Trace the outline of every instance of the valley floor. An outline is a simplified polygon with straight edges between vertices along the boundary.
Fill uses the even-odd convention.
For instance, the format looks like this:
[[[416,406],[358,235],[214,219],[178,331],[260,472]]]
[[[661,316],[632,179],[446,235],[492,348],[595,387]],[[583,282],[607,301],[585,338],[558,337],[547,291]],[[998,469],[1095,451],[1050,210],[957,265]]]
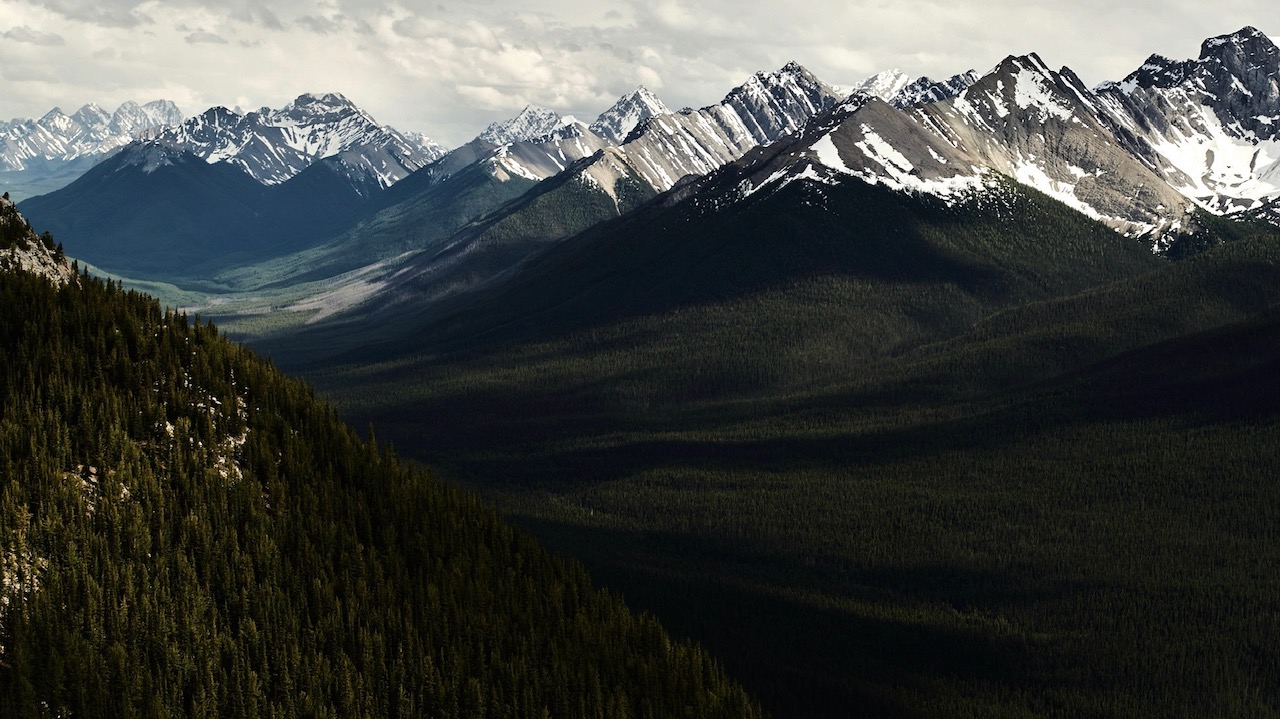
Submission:
[[[315,374],[357,427],[371,421],[401,450],[496,502],[508,516],[556,550],[582,560],[598,582],[620,591],[631,606],[657,615],[671,631],[706,644],[776,717],[1129,717],[1280,716],[1280,582],[1271,570],[1280,563],[1280,371],[1280,323],[1265,313],[1215,330],[1140,343],[1127,353],[1106,351],[1108,332],[993,337],[976,334],[888,362],[849,366],[847,381],[716,398],[716,375],[677,382],[651,357],[612,352],[625,338],[594,336],[592,353],[554,342],[481,359],[440,357]],[[1028,342],[1059,358],[1079,344],[1105,357],[1064,371],[1026,351]],[[992,353],[1014,345],[1028,362],[990,369]]]

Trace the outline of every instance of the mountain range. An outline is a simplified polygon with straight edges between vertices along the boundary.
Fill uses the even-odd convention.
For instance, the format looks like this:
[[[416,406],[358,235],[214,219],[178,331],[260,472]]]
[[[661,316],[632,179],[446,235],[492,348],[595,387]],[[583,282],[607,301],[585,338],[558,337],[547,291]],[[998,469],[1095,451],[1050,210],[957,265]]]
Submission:
[[[342,282],[291,306],[312,320],[348,310],[354,322],[393,303],[422,307],[418,314],[446,311],[430,304],[505,277],[533,254],[665,191],[658,204],[683,203],[718,212],[799,181],[820,188],[852,181],[963,206],[996,206],[1009,181],[1040,191],[1153,251],[1183,255],[1204,243],[1206,216],[1231,210],[1267,220],[1280,188],[1274,181],[1274,143],[1244,128],[1249,118],[1268,117],[1276,71],[1237,75],[1242,57],[1256,55],[1263,64],[1273,58],[1275,46],[1251,28],[1205,42],[1195,78],[1165,87],[1142,80],[1140,70],[1126,84],[1087,89],[1069,69],[1051,70],[1037,55],[1011,56],[978,79],[964,74],[942,85],[957,92],[925,104],[904,103],[898,89],[894,105],[859,90],[845,100],[794,65],[768,78],[760,76],[727,96],[724,103],[695,112],[652,116],[621,147],[606,147],[573,163],[551,181],[543,180],[481,220],[416,246],[422,250],[386,266],[370,266],[391,256],[366,257],[352,293]],[[531,159],[555,157],[565,142],[554,135],[505,147],[487,161],[531,181],[556,170],[557,164]],[[763,104],[777,119],[775,138],[742,151],[730,134],[707,129],[737,125],[711,119],[750,116],[740,99],[763,96],[772,87],[778,99]],[[1172,130],[1141,113],[1133,97],[1164,98],[1144,106],[1195,108],[1194,121],[1206,134]],[[1224,168],[1232,156],[1240,157],[1229,182],[1203,168],[1195,185],[1167,158],[1202,157]],[[364,224],[344,236],[337,249],[398,232],[397,206],[381,215],[375,233]],[[1255,104],[1223,103],[1196,88],[1223,72],[1237,79],[1217,82],[1246,88],[1236,94]],[[714,172],[708,168],[721,160],[735,160]],[[416,217],[418,227],[432,227],[428,218]],[[399,252],[414,252],[411,243],[396,246]]]
[[[940,82],[889,71],[873,76],[846,97],[793,62],[773,73],[758,73],[712,106],[673,113],[644,87],[624,97],[589,124],[532,106],[451,152],[380,126],[339,94],[301,96],[285,108],[246,113],[217,108],[148,137],[59,192],[24,203],[24,211],[99,267],[127,276],[221,291],[297,285],[324,277],[339,278],[317,294],[299,286],[290,304],[327,314],[385,291],[405,295],[412,284],[429,302],[494,278],[544,247],[709,173],[761,146],[789,138],[791,151],[744,175],[744,195],[778,183],[850,177],[903,191],[944,195],[981,193],[1008,176],[1164,253],[1200,231],[1197,212],[1265,214],[1280,188],[1276,139],[1275,44],[1253,27],[1205,41],[1199,59],[1177,62],[1154,56],[1126,79],[1087,89],[1069,69],[1052,70],[1037,55],[1011,56],[983,75],[969,71]],[[165,257],[143,239],[165,227],[184,227],[177,252]],[[159,196],[135,191],[162,169],[181,190]],[[217,206],[224,222],[183,222]],[[404,288],[385,282],[408,262]],[[223,164],[238,168],[253,184],[227,174]],[[273,239],[228,244],[228,236]],[[110,219],[122,205],[130,208],[127,218]],[[199,157],[208,168],[180,158]]]
[[[323,95],[303,94],[279,110],[264,108],[243,115],[223,107],[212,108],[201,115],[149,134],[143,146],[150,151],[145,158],[135,151],[130,162],[141,162],[147,171],[167,161],[173,151],[196,156],[210,163],[223,162],[242,169],[250,178],[264,185],[279,185],[322,159],[342,168],[354,186],[387,187],[445,154],[445,149],[425,138],[411,139],[390,127],[382,126],[340,94],[332,93]]]
[[[1167,166],[1134,148],[1159,145],[1159,120],[1109,103],[1110,87],[1086,88],[1073,73],[1030,54],[1010,56],[952,97],[902,108],[866,92],[836,98],[785,135],[703,175],[683,178],[624,213],[560,235],[581,208],[612,207],[609,196],[577,176],[614,152],[586,157],[424,252],[336,283],[292,306],[311,323],[283,329],[246,314],[235,328],[283,366],[309,375],[358,427],[372,422],[404,452],[441,467],[656,615],[709,644],[778,717],[1129,716],[1275,715],[1277,652],[1257,637],[1276,636],[1275,585],[1258,569],[1280,555],[1273,531],[1280,385],[1277,381],[1280,232],[1258,219],[1275,201],[1203,204],[1179,191]],[[1247,135],[1248,117],[1270,117],[1266,99],[1277,73],[1250,74],[1269,60],[1271,46],[1250,29],[1206,41],[1191,72],[1164,89],[1139,77],[1127,92],[1188,112],[1187,127],[1220,128],[1265,179],[1269,141]],[[1197,89],[1224,70],[1251,94],[1224,102]],[[1206,157],[1200,137],[1176,131],[1186,155]],[[1217,183],[1215,193],[1229,198],[1258,185]],[[617,166],[630,171],[633,147],[623,144]]]
[[[155,128],[173,125],[182,121],[181,111],[169,100],[157,100],[141,105],[131,101],[123,104],[110,114],[96,104],[86,104],[69,117],[56,107],[37,120],[17,119],[0,123],[0,181],[15,201],[59,189],[72,181],[95,163]]]
[[[305,95],[282,111],[212,111],[126,147],[60,191],[20,203],[44,238],[13,222],[12,264],[36,265],[65,251],[207,316],[336,400],[342,416],[496,503],[520,524],[683,634],[705,642],[777,717],[1124,716],[1273,716],[1277,703],[1277,591],[1265,569],[1280,559],[1275,533],[1280,392],[1280,185],[1276,174],[1277,48],[1263,33],[1250,27],[1206,40],[1191,61],[1153,56],[1126,78],[1092,88],[1031,52],[937,82],[888,70],[847,91],[827,84],[796,63],[753,75],[710,106],[673,112],[641,87],[588,123],[533,106],[411,171],[398,141],[336,95]],[[24,348],[51,334],[72,349],[57,361],[98,382],[141,376],[167,400],[179,386],[151,360],[189,336],[117,314],[50,334],[5,314]],[[240,458],[300,517],[315,495],[281,488],[315,451],[327,467],[364,468],[350,436],[291,404],[285,414],[329,440],[311,448],[266,414],[278,450],[254,429]],[[213,419],[182,426],[207,452],[164,460],[174,466],[232,472],[225,462],[201,465],[238,432],[234,379],[266,372],[198,329],[189,341],[213,354],[190,364],[223,391]],[[115,399],[51,405],[99,415],[141,401],[143,413],[105,421],[146,446],[167,447],[155,401]],[[422,531],[411,508],[335,525],[378,528],[361,545],[388,548],[388,573]],[[46,433],[78,456],[126,445],[55,428]],[[213,507],[243,508],[239,526],[263,527],[256,484]],[[86,289],[137,304],[141,297],[92,280]],[[11,386],[66,388],[29,370]],[[24,515],[0,502],[0,517]]]

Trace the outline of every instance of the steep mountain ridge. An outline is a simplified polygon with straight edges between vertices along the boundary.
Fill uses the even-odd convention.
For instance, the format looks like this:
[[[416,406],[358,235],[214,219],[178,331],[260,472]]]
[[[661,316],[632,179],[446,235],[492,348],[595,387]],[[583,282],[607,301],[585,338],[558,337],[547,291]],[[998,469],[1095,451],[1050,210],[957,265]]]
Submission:
[[[920,81],[911,78],[899,69],[895,68],[877,73],[866,79],[855,91],[864,93],[892,103],[900,94]]]
[[[29,163],[35,159],[68,161],[87,156],[103,156],[137,139],[140,133],[156,128],[179,124],[183,118],[176,105],[166,100],[157,100],[141,106],[131,101],[124,103],[111,115],[94,103],[86,104],[69,117],[56,107],[37,120],[19,119],[0,123],[0,173],[27,169]]]
[[[163,151],[176,150],[202,158],[209,163],[224,162],[238,167],[260,184],[275,185],[286,181],[321,159],[336,158],[352,173],[353,184],[360,186],[371,181],[380,187],[387,187],[444,155],[444,149],[434,145],[423,146],[422,138],[410,139],[396,130],[380,123],[339,93],[303,94],[279,110],[265,108],[242,115],[224,107],[215,107],[176,126],[149,134],[144,145],[158,151],[157,163],[164,162]]]
[[[775,72],[759,72],[728,93],[720,103],[697,110],[670,113],[652,94],[642,89],[623,97],[591,126],[574,125],[499,149],[498,163],[506,172],[539,181],[565,170],[572,163],[611,147],[618,148],[590,174],[606,194],[612,195],[615,183],[637,178],[655,192],[668,190],[684,177],[700,177],[761,144],[771,142],[800,128],[810,117],[833,106],[840,98],[837,92],[794,61]],[[620,145],[612,138],[622,135]],[[616,118],[626,115],[625,123]]]
[[[911,106],[930,104],[951,98],[959,94],[979,80],[981,76],[973,69],[941,81],[934,81],[925,76],[918,78],[901,89],[894,97],[886,100],[901,110]]]
[[[1254,208],[1280,195],[1280,50],[1267,36],[1250,26],[1239,31],[1205,40],[1198,60],[1174,61],[1155,54],[1121,82],[1104,83],[1096,89],[1108,118],[1131,151],[1175,188],[1210,211],[1220,214]]]
[[[770,185],[775,189],[798,180],[830,184],[845,176],[911,193],[926,193],[947,199],[1000,189],[999,174],[1026,184],[1121,232],[1158,246],[1193,222],[1188,213],[1189,202],[1128,153],[1099,119],[1095,99],[1070,70],[1053,72],[1035,54],[1010,57],[951,99],[897,110],[877,97],[857,93],[830,113],[816,117],[806,130],[788,139],[789,147],[775,150],[769,161],[739,169],[743,174],[740,196],[744,198]]]
[[[551,110],[533,105],[528,105],[515,116],[507,120],[492,123],[475,138],[496,145],[501,145],[530,140],[550,133],[560,125],[563,119],[559,114]]]
[[[941,127],[941,132],[981,159],[986,166],[1021,181],[1130,236],[1143,237],[1153,246],[1161,245],[1168,234],[1177,232],[1187,219],[1188,202],[1130,155],[1101,119],[1096,98],[1067,67],[1054,72],[1034,53],[1022,57],[1011,56],[955,98],[912,110],[926,127]]]
[[[611,107],[602,113],[589,126],[592,131],[614,145],[620,145],[626,142],[631,133],[642,123],[651,117],[672,112],[659,98],[646,88],[642,86],[622,97]]]

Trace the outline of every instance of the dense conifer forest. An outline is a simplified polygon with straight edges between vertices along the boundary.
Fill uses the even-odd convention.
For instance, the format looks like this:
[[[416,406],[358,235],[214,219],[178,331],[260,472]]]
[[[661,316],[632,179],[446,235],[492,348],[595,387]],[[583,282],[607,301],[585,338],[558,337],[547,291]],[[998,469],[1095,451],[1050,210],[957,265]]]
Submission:
[[[398,342],[391,358],[372,362],[373,346],[341,366],[311,368],[312,378],[358,425],[373,420],[403,450],[484,493],[542,540],[585,561],[593,576],[716,653],[775,716],[798,719],[865,717],[1280,717],[1280,541],[1280,235],[1264,226],[1205,218],[1206,231],[1171,261],[1032,191],[990,208],[932,206],[876,188],[796,186],[742,212],[705,220],[653,210],[576,237],[475,306]]]
[[[630,613],[618,597],[594,589],[582,568],[554,558],[473,497],[441,484],[397,459],[388,446],[357,436],[307,387],[222,336],[213,325],[162,308],[147,296],[83,275],[61,287],[33,275],[10,271],[0,279],[0,717],[754,717],[761,711],[703,650],[669,638],[654,620]]]

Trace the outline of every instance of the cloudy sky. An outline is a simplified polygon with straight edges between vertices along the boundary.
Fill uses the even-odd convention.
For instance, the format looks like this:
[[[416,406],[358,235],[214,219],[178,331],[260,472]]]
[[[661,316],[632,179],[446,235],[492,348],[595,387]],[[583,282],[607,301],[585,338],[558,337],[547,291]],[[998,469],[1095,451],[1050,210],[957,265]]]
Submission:
[[[1280,41],[1280,5],[1273,0],[1073,0],[992,0],[984,3],[949,0],[475,0],[465,3],[436,0],[0,0],[0,118],[37,117],[56,105],[69,112],[92,100],[111,111],[125,100],[172,99],[189,115],[211,106],[279,107],[302,92],[341,92],[385,124],[422,132],[451,147],[467,141],[486,125],[533,103],[590,120],[619,96],[643,83],[673,107],[710,105],[752,73],[797,60],[828,83],[849,86],[886,67],[939,78],[972,68],[985,72],[1006,55],[1037,51],[1050,66],[1070,66],[1089,84],[1123,77],[1153,52],[1180,59],[1197,56],[1202,39],[1252,25]]]

